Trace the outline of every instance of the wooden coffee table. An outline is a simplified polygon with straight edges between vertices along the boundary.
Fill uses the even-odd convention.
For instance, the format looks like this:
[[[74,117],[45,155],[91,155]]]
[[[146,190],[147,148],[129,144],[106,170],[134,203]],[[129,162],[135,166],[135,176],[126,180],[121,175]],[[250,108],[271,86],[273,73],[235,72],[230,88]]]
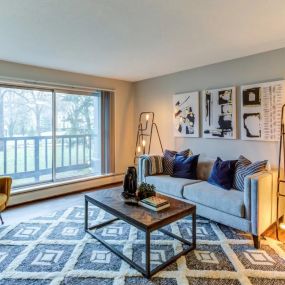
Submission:
[[[147,209],[141,206],[134,206],[125,204],[121,196],[121,190],[117,189],[95,191],[94,193],[85,195],[85,231],[106,246],[111,251],[120,257],[141,273],[148,278],[173,262],[183,255],[196,248],[196,206],[170,197],[158,194],[158,196],[167,199],[170,203],[170,207],[161,211],[157,212]],[[91,232],[91,230],[98,229],[117,220],[122,220],[131,225],[145,232],[146,239],[145,242],[146,247],[145,252],[146,259],[145,261],[146,267],[144,268],[137,264],[103,239],[96,232]],[[183,250],[155,268],[151,271],[150,264],[150,256],[151,252],[150,245],[150,236],[152,231],[158,230],[171,237],[178,240],[186,245]],[[189,215],[192,215],[192,240],[191,242],[164,229],[161,228]],[[88,217],[88,204],[90,203],[100,208],[116,217],[116,218],[106,221],[100,224],[89,226]]]

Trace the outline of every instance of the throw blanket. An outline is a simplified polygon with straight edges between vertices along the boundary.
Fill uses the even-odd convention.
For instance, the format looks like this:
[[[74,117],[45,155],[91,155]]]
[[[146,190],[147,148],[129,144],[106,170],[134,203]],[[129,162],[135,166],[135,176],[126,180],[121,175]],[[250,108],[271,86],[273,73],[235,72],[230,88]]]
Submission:
[[[158,155],[142,155],[141,157],[140,155],[138,166],[138,175],[140,183],[142,181],[143,181],[146,176],[149,176],[157,174],[162,174],[163,172],[163,157]]]

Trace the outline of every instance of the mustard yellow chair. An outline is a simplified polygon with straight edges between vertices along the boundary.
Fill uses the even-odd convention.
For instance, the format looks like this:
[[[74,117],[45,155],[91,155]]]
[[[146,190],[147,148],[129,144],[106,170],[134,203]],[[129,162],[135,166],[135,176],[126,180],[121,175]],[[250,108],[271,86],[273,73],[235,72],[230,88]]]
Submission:
[[[0,177],[0,220],[3,225],[4,223],[1,214],[1,213],[7,206],[7,205],[10,195],[12,180],[10,177]]]

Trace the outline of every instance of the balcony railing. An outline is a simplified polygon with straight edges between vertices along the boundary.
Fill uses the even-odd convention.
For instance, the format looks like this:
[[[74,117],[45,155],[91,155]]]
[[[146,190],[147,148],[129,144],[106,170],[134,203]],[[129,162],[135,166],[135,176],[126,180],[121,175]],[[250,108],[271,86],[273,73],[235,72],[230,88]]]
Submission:
[[[94,146],[98,146],[97,137],[96,135],[85,134],[81,135],[64,135],[56,136],[55,142],[55,147],[53,149],[52,136],[42,136],[14,137],[0,138],[0,175],[8,175],[15,179],[34,178],[34,182],[40,181],[40,176],[51,174],[53,169],[52,154],[55,149],[56,155],[56,173],[61,173],[74,170],[79,170],[92,167],[100,171],[100,162],[99,151]]]

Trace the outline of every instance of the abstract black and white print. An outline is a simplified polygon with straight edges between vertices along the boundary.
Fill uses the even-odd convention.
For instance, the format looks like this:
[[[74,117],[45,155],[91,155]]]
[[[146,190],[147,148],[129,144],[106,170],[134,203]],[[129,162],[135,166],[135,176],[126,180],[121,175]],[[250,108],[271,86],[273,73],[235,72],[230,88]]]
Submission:
[[[199,137],[199,92],[190,92],[192,93],[175,94],[173,97],[173,102],[174,132],[174,136],[179,137]]]
[[[246,136],[249,138],[260,138],[261,136],[261,114],[259,113],[244,113],[243,116],[244,128],[246,132]]]
[[[254,88],[244,89],[242,94],[243,100],[243,106],[260,106],[261,104],[261,92],[260,87],[256,87]]]
[[[213,138],[236,139],[236,92],[235,87],[229,87],[229,88],[209,90],[205,90],[203,94],[203,137],[208,138]]]
[[[254,140],[275,141],[279,141],[281,112],[281,108],[285,101],[285,96],[284,81],[275,81],[273,82],[263,83],[245,86],[241,86],[241,96],[242,100],[241,109],[242,116],[241,129],[241,138],[244,140]]]

